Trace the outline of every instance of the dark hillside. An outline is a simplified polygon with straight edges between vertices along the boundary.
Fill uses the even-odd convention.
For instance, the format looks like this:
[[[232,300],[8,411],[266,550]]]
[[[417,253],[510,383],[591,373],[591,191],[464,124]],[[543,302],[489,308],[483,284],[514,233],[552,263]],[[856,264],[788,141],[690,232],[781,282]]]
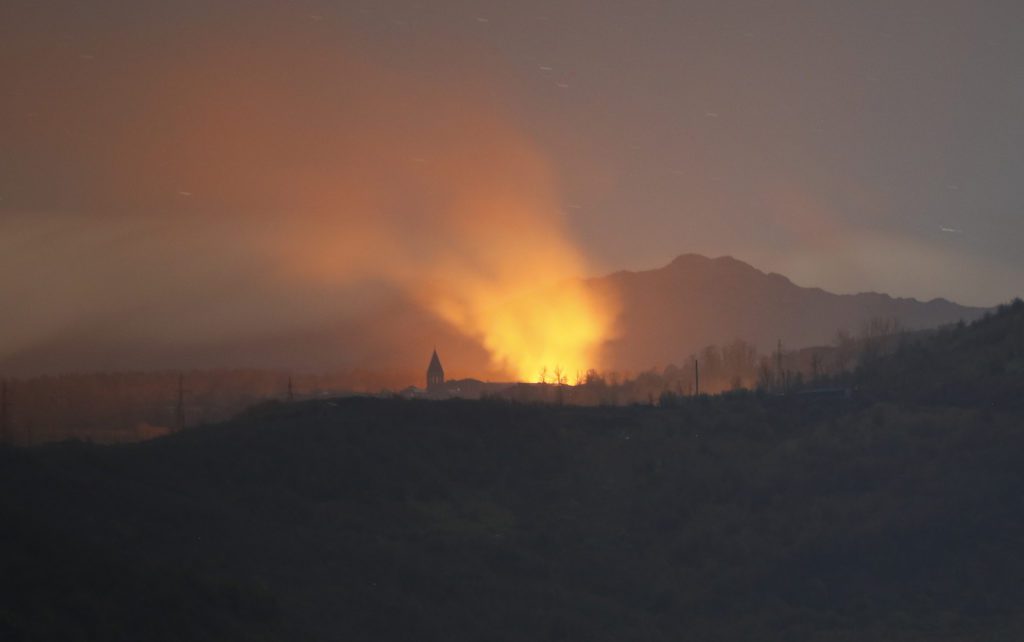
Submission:
[[[865,640],[1019,640],[1024,633],[1024,413],[1016,403],[1024,388],[1012,365],[1019,358],[1020,303],[989,318],[879,361],[862,372],[867,388],[853,401],[744,394],[686,400],[676,407],[581,408],[489,402],[350,399],[261,406],[231,422],[130,446],[63,445],[0,452],[0,638],[7,640]],[[950,403],[942,369],[948,363],[963,364],[945,373],[954,383],[980,376],[991,403]]]
[[[875,398],[910,402],[1024,409],[1024,301],[1018,299],[968,326],[961,324],[947,327],[921,341],[909,341],[892,357],[867,364],[857,375],[862,387]]]

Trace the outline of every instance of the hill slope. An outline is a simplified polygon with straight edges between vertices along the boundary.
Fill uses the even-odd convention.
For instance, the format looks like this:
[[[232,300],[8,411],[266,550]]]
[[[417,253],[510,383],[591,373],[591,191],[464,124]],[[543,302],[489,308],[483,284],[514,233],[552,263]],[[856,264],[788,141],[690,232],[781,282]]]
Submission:
[[[939,335],[861,369],[859,398],[842,402],[745,394],[690,400],[678,407],[577,408],[480,402],[355,399],[262,406],[231,422],[133,446],[105,447],[72,444],[0,453],[0,637],[6,640],[335,640],[977,640],[1019,640],[1024,632],[1019,604],[1024,597],[1024,436],[1023,375],[1016,371],[1024,338],[1024,303],[968,327]],[[947,370],[953,383],[974,377],[973,354],[990,375],[971,403],[934,394],[935,371]]]
[[[945,328],[924,340],[906,342],[892,357],[868,363],[855,375],[859,386],[874,399],[906,402],[1024,410],[1024,301],[1018,299],[968,326],[961,324]]]
[[[654,365],[685,362],[686,357],[706,346],[741,339],[754,344],[761,352],[771,352],[780,338],[787,348],[828,344],[842,327],[857,333],[863,323],[875,317],[899,319],[907,329],[923,329],[980,317],[984,309],[961,306],[940,298],[926,302],[874,293],[836,295],[817,288],[802,288],[781,275],[765,273],[729,256],[713,259],[686,253],[660,269],[638,272],[619,272],[588,283],[599,292],[610,292],[621,301],[620,338],[609,345],[609,361],[619,368],[644,369]]]

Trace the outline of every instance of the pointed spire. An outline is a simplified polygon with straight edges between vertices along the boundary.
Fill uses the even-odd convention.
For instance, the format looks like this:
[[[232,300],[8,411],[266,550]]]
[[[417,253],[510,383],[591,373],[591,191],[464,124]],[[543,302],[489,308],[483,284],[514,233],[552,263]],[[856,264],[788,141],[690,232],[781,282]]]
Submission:
[[[427,388],[430,389],[444,384],[444,371],[439,358],[435,346],[427,370]]]
[[[428,372],[443,372],[443,368],[435,348],[432,354],[428,368]]]

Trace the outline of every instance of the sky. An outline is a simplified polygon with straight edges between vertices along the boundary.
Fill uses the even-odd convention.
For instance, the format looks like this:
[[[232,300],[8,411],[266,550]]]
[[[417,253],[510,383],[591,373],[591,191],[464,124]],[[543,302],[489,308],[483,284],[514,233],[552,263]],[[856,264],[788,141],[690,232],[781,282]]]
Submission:
[[[874,290],[924,298],[940,296],[986,306],[1019,294],[1024,273],[1024,218],[1018,184],[1024,165],[1024,7],[1018,2],[715,2],[568,2],[467,3],[436,8],[440,3],[370,3],[365,11],[324,13],[397,52],[408,38],[446,38],[474,43],[486,53],[482,62],[560,174],[563,203],[577,239],[602,268],[656,267],[683,251],[733,255],[801,282],[843,292]]]
[[[1024,270],[1020,177],[1024,175],[1024,5],[1014,2],[591,2],[146,2],[15,2],[0,7],[0,285],[13,316],[0,336],[2,355],[25,354],[47,343],[206,345],[327,326],[359,309],[423,308],[485,349],[497,369],[513,344],[531,344],[536,318],[498,329],[491,310],[543,280],[658,267],[680,254],[731,255],[809,286],[992,305],[1021,294]],[[608,326],[609,306],[569,293],[554,314],[590,320],[561,349],[580,352]]]
[[[968,303],[988,305],[1019,294],[1024,258],[1019,246],[1024,230],[1017,182],[1024,164],[1024,40],[1021,33],[1024,7],[1014,2],[711,2],[368,3],[359,11],[323,9],[323,18],[344,22],[406,64],[401,52],[409,41],[441,39],[471,43],[482,52],[477,59],[558,169],[564,205],[576,236],[598,263],[609,269],[658,266],[684,250],[737,256],[786,274],[801,283],[847,292],[877,290],[924,298],[944,296]]]

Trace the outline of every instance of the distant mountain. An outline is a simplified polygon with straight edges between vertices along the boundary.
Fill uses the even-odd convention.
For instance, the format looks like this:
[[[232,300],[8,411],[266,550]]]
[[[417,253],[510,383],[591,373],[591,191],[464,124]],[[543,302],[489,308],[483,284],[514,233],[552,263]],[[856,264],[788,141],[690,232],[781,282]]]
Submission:
[[[621,304],[619,336],[607,346],[607,362],[620,369],[639,369],[685,361],[689,355],[710,344],[723,344],[739,338],[749,342],[765,353],[774,349],[779,339],[787,349],[830,343],[840,328],[857,334],[865,322],[878,317],[898,319],[906,329],[920,329],[979,318],[986,309],[959,305],[941,298],[926,302],[874,293],[839,295],[816,288],[800,287],[782,275],[764,272],[731,257],[708,258],[697,254],[683,254],[663,268],[638,272],[622,271],[588,281],[589,286],[602,293],[614,295]]]
[[[608,342],[601,365],[604,369],[638,371],[671,363],[682,364],[693,353],[709,345],[743,339],[768,354],[781,338],[786,350],[829,343],[841,327],[856,335],[864,322],[874,317],[896,318],[911,330],[978,318],[985,309],[966,307],[941,299],[924,302],[878,294],[836,295],[819,289],[799,287],[782,275],[766,273],[731,257],[712,258],[686,253],[660,269],[634,272],[622,271],[584,281],[597,292],[610,294],[622,302],[617,337]],[[397,290],[381,296],[381,303],[345,318],[325,319],[320,326],[291,328],[260,334],[245,333],[203,343],[176,343],[118,331],[107,326],[75,326],[8,355],[0,355],[0,374],[23,376],[71,372],[215,369],[219,368],[330,372],[355,370],[392,373],[390,387],[420,384],[432,347],[436,345],[452,376],[504,380],[508,373],[491,371],[487,352],[474,337],[464,335],[405,293]]]

